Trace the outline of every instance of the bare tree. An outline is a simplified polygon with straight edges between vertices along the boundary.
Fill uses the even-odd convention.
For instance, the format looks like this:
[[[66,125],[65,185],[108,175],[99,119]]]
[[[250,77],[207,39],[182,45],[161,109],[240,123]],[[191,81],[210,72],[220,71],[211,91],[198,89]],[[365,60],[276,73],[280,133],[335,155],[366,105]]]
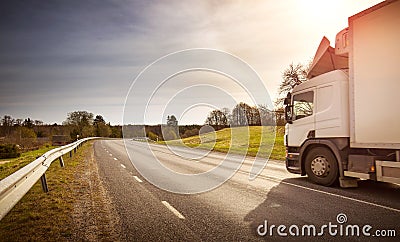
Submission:
[[[162,125],[161,129],[162,135],[164,140],[173,140],[178,138],[179,136],[179,131],[178,122],[177,118],[173,115],[167,117],[167,125]]]
[[[292,91],[293,88],[307,80],[307,75],[311,62],[307,65],[304,65],[300,63],[299,62],[296,66],[292,63],[290,64],[288,68],[285,69],[282,75],[282,79],[283,79],[280,85],[278,90],[279,92],[279,96],[275,102],[276,106],[281,107],[283,103],[283,100],[287,93]]]
[[[24,126],[30,128],[32,128],[34,125],[33,119],[32,121],[30,118],[28,118],[24,120],[23,125]]]
[[[226,120],[226,124],[223,125],[230,125],[232,120],[232,116],[230,111],[229,108],[222,108],[221,110],[224,115]]]
[[[276,125],[279,126],[283,126],[285,125],[284,112],[283,108],[279,108],[274,111],[276,119]]]
[[[173,115],[169,116],[167,118],[167,125],[170,126],[178,126],[178,122],[175,116]]]
[[[39,120],[34,120],[35,127],[36,126],[41,126],[45,123],[43,121]]]
[[[255,107],[251,107],[250,111],[250,115],[251,119],[250,120],[249,125],[256,126],[261,126],[261,119],[259,110],[257,106],[253,106]]]
[[[249,119],[251,119],[250,114],[251,116],[251,111],[252,107],[251,107],[247,104],[242,102],[238,104],[237,104],[233,110],[232,111],[232,125],[235,126],[245,126],[249,125]]]
[[[10,127],[14,125],[15,120],[10,116],[8,115],[4,115],[4,116],[1,121],[2,126]]]
[[[14,125],[18,126],[22,126],[23,122],[23,121],[24,120],[19,118],[15,120],[15,124]]]
[[[228,124],[228,119],[223,111],[219,110],[214,110],[210,112],[207,118],[205,123],[208,125],[223,126],[227,126]]]
[[[4,135],[8,136],[10,135],[12,130],[12,126],[13,126],[15,121],[12,117],[8,115],[4,115],[4,116],[1,120],[1,125],[3,126],[2,128],[4,131]]]
[[[274,112],[265,105],[259,105],[258,108],[260,115],[261,125],[275,125],[275,117]]]

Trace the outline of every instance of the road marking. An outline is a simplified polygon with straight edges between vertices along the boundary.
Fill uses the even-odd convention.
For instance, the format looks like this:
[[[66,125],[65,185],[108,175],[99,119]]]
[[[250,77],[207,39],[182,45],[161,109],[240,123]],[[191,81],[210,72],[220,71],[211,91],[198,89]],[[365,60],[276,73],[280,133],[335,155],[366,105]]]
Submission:
[[[142,181],[139,177],[135,176],[133,176],[135,180],[136,180],[140,183],[142,183]]]
[[[181,219],[185,219],[185,217],[177,210],[166,201],[162,201],[163,204],[172,212],[179,218]]]
[[[113,159],[117,161],[119,159],[115,158]]]
[[[353,201],[369,205],[385,209],[393,211],[398,212],[400,213],[400,209],[398,209],[382,205],[357,199],[355,198],[348,197],[341,195],[333,193],[323,191],[307,187],[295,184],[290,183],[283,181],[280,182],[282,183],[296,187],[301,188],[312,191],[317,192],[324,194],[329,195],[336,197]]]
[[[122,164],[120,164],[122,168],[126,169],[126,166]]]
[[[400,209],[398,209],[378,204],[354,198],[348,197],[341,195],[329,192],[319,190],[291,183],[284,181],[283,182],[284,177],[280,178],[274,177],[273,176],[259,175],[260,178],[263,179],[275,182],[281,184],[289,185],[294,187],[301,188],[307,190],[316,192],[327,195],[349,200],[356,202],[365,204],[385,209],[393,211],[398,212],[400,213]],[[247,172],[243,172],[245,171],[238,170],[238,173],[247,174],[249,173]]]
[[[111,152],[109,155],[112,156]]]
[[[400,209],[398,209],[378,204],[362,200],[333,193],[319,190],[300,185],[295,184],[284,181],[285,177],[276,177],[264,175],[261,175],[261,174],[256,177],[267,180],[287,185],[294,187],[300,188],[311,191],[317,192],[323,194],[332,196],[364,204],[396,212],[400,213]],[[283,165],[277,164],[271,164],[271,162],[269,162],[266,167],[270,166],[272,168],[284,169],[286,167],[282,164]],[[239,170],[236,172],[244,174],[248,175],[247,174],[249,173],[244,171]],[[170,154],[171,153],[160,151],[162,150],[157,150],[157,152],[168,154]],[[211,164],[213,164],[209,162],[205,163]]]
[[[276,178],[268,176],[260,176],[263,178],[267,180],[273,181],[279,183],[286,184],[284,185],[289,185],[295,187],[300,188],[311,191],[317,192],[323,194],[332,196],[348,200],[373,206],[389,210],[393,211],[398,212],[400,213],[400,209],[398,209],[382,205],[354,198],[348,197],[341,195],[329,192],[319,190],[307,187],[304,186],[291,183],[281,180],[278,178]]]

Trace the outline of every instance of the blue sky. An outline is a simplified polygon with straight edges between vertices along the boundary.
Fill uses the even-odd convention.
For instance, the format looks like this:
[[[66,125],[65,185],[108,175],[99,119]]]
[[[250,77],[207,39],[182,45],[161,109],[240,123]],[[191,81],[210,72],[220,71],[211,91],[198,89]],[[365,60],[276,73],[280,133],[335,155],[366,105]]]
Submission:
[[[145,67],[160,57],[173,52],[189,48],[213,48],[231,53],[245,61],[255,69],[262,79],[272,99],[276,98],[276,92],[283,71],[290,63],[307,62],[312,58],[321,39],[325,34],[332,42],[336,33],[347,26],[347,17],[375,4],[380,1],[265,1],[0,1],[0,116],[7,114],[17,118],[41,119],[46,123],[61,123],[71,111],[84,110],[103,115],[105,119],[113,124],[121,124],[125,98],[134,79]],[[203,123],[207,112],[193,112],[187,123]],[[149,120],[150,124],[159,120]],[[136,98],[141,98],[139,91]],[[168,112],[174,112],[173,108]]]

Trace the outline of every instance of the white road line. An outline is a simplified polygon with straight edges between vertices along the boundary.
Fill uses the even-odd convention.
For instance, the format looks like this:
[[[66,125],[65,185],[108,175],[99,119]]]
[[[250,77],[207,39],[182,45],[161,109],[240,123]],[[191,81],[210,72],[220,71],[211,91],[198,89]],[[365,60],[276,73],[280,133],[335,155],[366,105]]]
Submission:
[[[172,212],[179,218],[181,219],[185,219],[185,217],[177,210],[166,201],[162,201],[163,204]]]
[[[355,198],[348,197],[341,195],[333,193],[323,191],[307,187],[295,184],[290,183],[283,181],[280,182],[282,183],[296,187],[301,188],[312,191],[340,198],[350,200],[352,201],[361,203],[377,207],[393,211],[398,212],[400,213],[400,209],[398,209],[382,205],[357,199]]]
[[[135,180],[136,180],[140,183],[142,183],[142,181],[139,177],[135,176],[133,176]]]
[[[115,158],[113,159],[117,161],[119,159]]]
[[[264,179],[291,186],[304,189],[306,190],[313,191],[319,193],[336,197],[352,201],[377,207],[393,211],[398,212],[400,213],[400,209],[398,209],[382,205],[354,198],[348,197],[341,195],[329,192],[319,190],[307,187],[300,185],[295,184],[284,181],[278,178],[270,177],[263,176]]]
[[[126,169],[126,166],[122,164],[120,164],[122,168]]]
[[[112,156],[111,152],[109,155]]]
[[[319,193],[336,197],[356,202],[373,206],[393,211],[400,213],[400,209],[398,209],[378,204],[350,197],[348,197],[341,195],[329,192],[319,190],[300,185],[294,184],[289,182],[283,181],[284,177],[280,178],[271,176],[260,175],[259,177],[263,179],[291,186],[304,189],[306,190],[313,191]],[[238,173],[248,174],[247,172],[241,171],[239,169]]]

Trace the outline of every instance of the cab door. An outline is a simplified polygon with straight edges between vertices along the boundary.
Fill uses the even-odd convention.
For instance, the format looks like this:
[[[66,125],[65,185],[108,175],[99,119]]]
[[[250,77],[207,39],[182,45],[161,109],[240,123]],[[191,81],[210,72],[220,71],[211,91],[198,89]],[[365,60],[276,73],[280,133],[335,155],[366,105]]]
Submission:
[[[292,96],[293,104],[293,117],[292,119],[293,123],[289,125],[288,138],[288,146],[295,147],[300,147],[303,142],[307,139],[309,132],[315,130],[315,104],[315,89],[308,89],[297,93]]]

